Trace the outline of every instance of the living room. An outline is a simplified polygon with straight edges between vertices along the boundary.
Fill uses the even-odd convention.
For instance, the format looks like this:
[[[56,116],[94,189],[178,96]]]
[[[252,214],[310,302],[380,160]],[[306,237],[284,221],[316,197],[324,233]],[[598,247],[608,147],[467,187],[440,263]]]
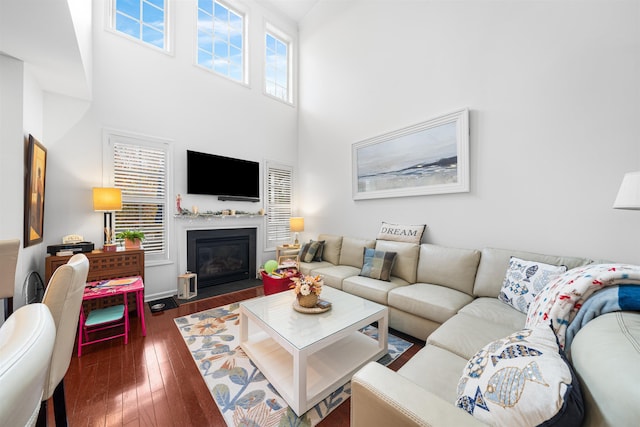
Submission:
[[[30,270],[44,271],[45,245],[59,243],[65,234],[80,234],[93,243],[102,241],[102,218],[91,206],[91,187],[103,185],[103,131],[109,129],[171,141],[173,153],[170,198],[182,193],[184,206],[212,209],[258,210],[254,204],[219,202],[211,197],[186,195],[185,151],[189,149],[258,161],[276,161],[295,166],[295,215],[306,217],[304,240],[326,231],[371,237],[383,221],[428,225],[424,241],[460,247],[516,247],[530,250],[638,263],[639,235],[634,212],[611,208],[624,173],[640,169],[640,144],[636,143],[638,108],[638,2],[517,2],[385,2],[319,1],[298,23],[271,8],[268,2],[243,2],[251,13],[249,85],[236,84],[193,65],[194,2],[172,3],[172,51],[168,55],[105,30],[108,2],[92,2],[92,11],[71,2],[52,5],[62,18],[45,25],[52,12],[34,6],[21,16],[14,2],[3,0],[3,52],[16,37],[34,33],[22,42],[32,52],[58,51],[67,56],[34,65],[3,55],[3,109],[2,163],[2,196],[8,206],[23,206],[22,176],[23,140],[28,133],[38,138],[49,151],[43,244],[21,250],[18,272],[23,279]],[[461,108],[470,110],[470,191],[466,193],[354,201],[351,194],[351,145]],[[259,48],[264,22],[270,22],[294,37],[294,58],[294,101],[292,106],[263,95]],[[167,262],[147,266],[148,296],[167,294],[173,290],[178,272],[176,246],[171,244]],[[22,209],[4,210],[0,227],[3,238],[22,236]],[[47,28],[54,34],[70,46],[47,46]],[[269,248],[262,248],[262,261],[274,256]],[[48,11],[43,17],[31,10]]]
[[[108,29],[109,1],[36,1],[0,0],[0,193],[6,206],[0,215],[0,239],[22,237],[24,194],[24,140],[30,133],[43,143],[48,153],[43,243],[20,249],[16,282],[21,284],[31,270],[44,274],[46,246],[59,243],[64,235],[79,234],[101,246],[103,215],[92,210],[91,188],[104,185],[104,130],[165,141],[171,145],[168,259],[146,264],[146,300],[175,293],[177,275],[182,274],[177,232],[181,226],[172,219],[175,197],[181,193],[183,206],[215,211],[225,209],[256,211],[265,203],[221,202],[212,197],[186,194],[186,149],[252,160],[280,162],[295,168],[295,214],[306,218],[301,240],[315,239],[320,232],[374,239],[383,221],[405,224],[428,224],[423,242],[462,248],[498,247],[640,264],[640,231],[636,212],[611,208],[625,172],[640,170],[640,117],[640,1],[519,1],[317,0],[306,14],[293,19],[263,0],[226,1],[248,12],[249,24],[248,83],[238,84],[195,66],[196,1],[170,1],[170,53],[166,53],[132,41]],[[469,166],[471,191],[453,194],[359,200],[352,199],[352,145],[463,108],[470,111]],[[264,95],[262,80],[262,52],[265,21],[291,36],[294,48],[293,102],[289,104]],[[275,257],[272,246],[257,249],[262,262]]]

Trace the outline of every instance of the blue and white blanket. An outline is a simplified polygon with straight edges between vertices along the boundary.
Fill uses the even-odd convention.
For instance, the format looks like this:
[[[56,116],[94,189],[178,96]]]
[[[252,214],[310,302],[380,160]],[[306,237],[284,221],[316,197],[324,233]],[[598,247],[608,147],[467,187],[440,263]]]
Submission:
[[[531,328],[540,323],[551,324],[557,336],[561,348],[568,349],[565,337],[568,328],[584,307],[595,295],[607,289],[626,284],[640,289],[640,266],[617,264],[592,264],[570,270],[548,283],[543,290],[538,293],[528,310],[525,328]],[[603,314],[603,309],[613,309],[615,296],[605,294],[601,300],[594,300],[592,308],[580,315],[585,317],[577,324],[574,330],[574,335],[580,327],[593,318],[599,310],[599,314]],[[638,292],[633,290],[631,295],[625,294],[632,300],[631,305],[638,304]]]

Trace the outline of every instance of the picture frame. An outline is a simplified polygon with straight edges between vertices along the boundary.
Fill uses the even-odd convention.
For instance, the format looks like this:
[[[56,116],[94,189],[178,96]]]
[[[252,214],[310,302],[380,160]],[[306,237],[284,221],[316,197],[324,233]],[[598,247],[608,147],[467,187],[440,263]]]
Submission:
[[[352,195],[354,200],[469,192],[469,110],[464,108],[417,124],[352,144]]]
[[[35,138],[30,134],[26,145],[25,162],[25,196],[24,219],[24,248],[43,242],[44,208],[47,152],[46,148]]]

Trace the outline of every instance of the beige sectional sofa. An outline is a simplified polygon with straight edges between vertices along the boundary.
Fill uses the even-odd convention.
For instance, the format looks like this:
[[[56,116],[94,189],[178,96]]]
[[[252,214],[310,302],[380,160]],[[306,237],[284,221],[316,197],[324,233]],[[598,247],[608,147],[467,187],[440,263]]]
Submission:
[[[317,239],[324,242],[322,261],[300,263],[302,273],[324,275],[325,285],[389,306],[389,327],[426,341],[426,345],[399,370],[395,372],[377,363],[369,363],[355,375],[352,382],[351,414],[353,426],[412,425],[446,426],[483,425],[480,421],[455,405],[458,381],[470,358],[486,345],[524,328],[526,315],[498,299],[511,257],[571,268],[589,264],[591,260],[583,258],[547,255],[514,250],[487,248],[481,250],[452,248],[437,245],[361,239],[344,236],[321,234]],[[571,347],[571,357],[584,399],[586,417],[583,426],[616,426],[635,425],[640,417],[640,369],[640,312],[617,312],[603,315],[588,323],[576,336]],[[397,252],[389,282],[361,276],[364,248]]]

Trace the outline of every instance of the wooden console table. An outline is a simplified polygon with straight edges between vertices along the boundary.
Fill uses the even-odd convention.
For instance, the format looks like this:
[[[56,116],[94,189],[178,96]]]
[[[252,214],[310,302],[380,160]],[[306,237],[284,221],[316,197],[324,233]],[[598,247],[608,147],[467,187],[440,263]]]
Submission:
[[[87,257],[90,263],[87,282],[123,277],[136,276],[140,276],[144,282],[144,250],[140,249],[128,249],[128,250],[112,252],[103,252],[98,250],[88,253],[84,253]],[[71,256],[54,256],[52,255],[45,258],[45,287],[47,286],[52,275],[57,268],[67,263]],[[122,302],[117,302],[115,298],[104,298],[97,300],[91,300],[92,306],[88,308],[85,301],[85,308],[93,309],[116,304]],[[135,309],[135,294],[130,294],[129,299],[131,303],[129,305],[130,309]]]
[[[88,253],[84,253],[88,258],[90,265],[88,275],[87,282],[120,277],[137,276],[141,276],[144,282],[144,250],[140,249],[131,249],[127,250],[114,252],[103,252],[98,250]],[[45,286],[47,285],[54,271],[59,267],[67,263],[71,256],[46,256],[45,277]]]

